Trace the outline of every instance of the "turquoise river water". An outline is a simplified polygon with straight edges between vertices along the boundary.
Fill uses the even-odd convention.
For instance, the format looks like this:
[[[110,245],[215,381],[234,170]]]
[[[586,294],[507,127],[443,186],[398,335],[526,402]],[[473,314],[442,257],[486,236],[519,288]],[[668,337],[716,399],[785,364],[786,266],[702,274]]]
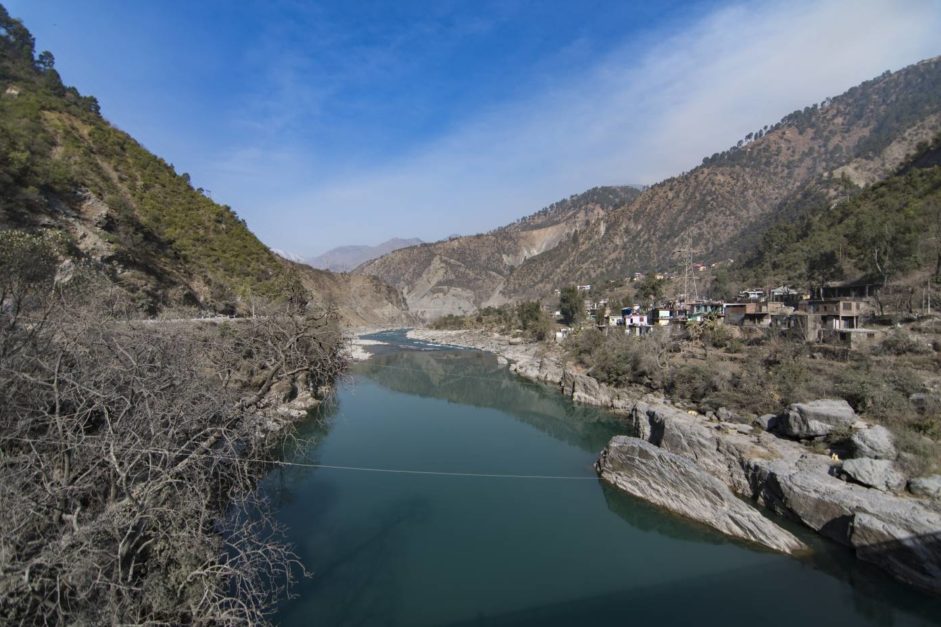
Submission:
[[[337,466],[466,474],[410,474],[296,466],[277,467],[261,484],[312,577],[301,579],[274,619],[280,624],[327,626],[519,625],[536,626],[597,624],[738,626],[861,625],[897,626],[941,624],[941,601],[906,588],[852,557],[844,550],[797,529],[816,550],[812,558],[796,559],[755,549],[655,509],[614,490],[597,480],[591,465],[611,435],[624,431],[615,417],[598,410],[576,406],[551,389],[516,378],[491,355],[476,351],[440,349],[408,341],[400,331],[374,336],[392,343],[369,361],[357,365],[338,391],[337,400],[304,426],[301,434],[312,442],[289,455],[286,461]]]

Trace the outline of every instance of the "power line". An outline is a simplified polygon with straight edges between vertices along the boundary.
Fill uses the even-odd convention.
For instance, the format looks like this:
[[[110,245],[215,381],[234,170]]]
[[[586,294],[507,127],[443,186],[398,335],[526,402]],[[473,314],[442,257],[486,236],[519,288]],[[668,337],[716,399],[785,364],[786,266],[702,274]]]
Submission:
[[[289,467],[381,473],[415,475],[480,478],[522,479],[547,480],[590,480],[597,481],[597,477],[593,476],[550,475],[528,474],[461,472],[382,468],[301,462],[240,457],[212,454],[213,459],[241,462],[251,462]],[[2,439],[33,444],[37,443],[56,444],[70,447],[94,445],[89,439],[101,439],[102,445],[111,442],[98,436],[86,436],[83,440],[75,442],[46,438],[29,438],[7,437]],[[119,446],[119,449],[127,451],[165,455],[180,455],[184,451],[130,446]]]

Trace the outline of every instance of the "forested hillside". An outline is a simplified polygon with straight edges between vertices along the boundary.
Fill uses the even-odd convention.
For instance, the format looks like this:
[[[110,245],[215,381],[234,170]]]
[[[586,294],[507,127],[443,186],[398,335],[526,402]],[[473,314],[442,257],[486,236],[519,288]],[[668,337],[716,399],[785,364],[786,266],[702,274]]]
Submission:
[[[63,236],[65,256],[104,273],[133,299],[141,310],[152,313],[166,305],[186,305],[230,312],[242,307],[250,297],[271,298],[289,295],[333,302],[341,306],[354,304],[346,282],[324,281],[322,275],[279,258],[258,240],[230,207],[213,202],[205,191],[192,185],[189,178],[101,117],[97,100],[61,83],[52,53],[35,51],[33,36],[0,6],[0,229],[55,231]],[[360,290],[375,283],[375,309],[397,309],[402,303],[397,294],[376,282],[357,281]],[[316,285],[332,288],[320,294],[309,290]],[[408,318],[401,310],[394,317],[399,322]]]
[[[911,160],[894,175],[835,203],[821,194],[807,194],[796,214],[783,216],[770,228],[729,274],[728,278],[737,284],[775,285],[782,284],[817,286],[834,281],[862,281],[883,286],[891,284],[910,299],[921,294],[923,286],[936,285],[941,279],[941,133],[932,143],[920,146]]]

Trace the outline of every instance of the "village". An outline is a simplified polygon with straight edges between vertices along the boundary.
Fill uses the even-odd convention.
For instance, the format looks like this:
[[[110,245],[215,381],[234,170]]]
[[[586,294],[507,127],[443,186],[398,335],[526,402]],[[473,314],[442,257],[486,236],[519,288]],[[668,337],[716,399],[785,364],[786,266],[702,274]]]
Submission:
[[[659,326],[678,331],[686,329],[687,325],[708,322],[744,328],[776,330],[785,336],[809,342],[836,345],[854,349],[870,345],[878,335],[877,331],[863,326],[875,314],[871,299],[881,286],[863,281],[825,284],[812,292],[784,285],[769,289],[757,288],[742,290],[733,302],[698,297],[691,293],[687,299],[688,289],[672,299],[660,299],[648,306],[639,305],[621,306],[607,298],[593,298],[593,286],[589,284],[575,286],[582,298],[583,320],[572,323],[595,324],[599,330],[608,333],[617,330],[629,335],[644,336]],[[574,330],[574,326],[564,326],[555,332],[556,341],[561,342]],[[656,278],[660,280],[675,279],[674,275],[657,273]],[[645,275],[638,273],[631,277],[632,281],[642,280]],[[561,318],[561,310],[556,310],[554,314],[557,320]],[[696,272],[698,264],[693,264],[692,269]]]

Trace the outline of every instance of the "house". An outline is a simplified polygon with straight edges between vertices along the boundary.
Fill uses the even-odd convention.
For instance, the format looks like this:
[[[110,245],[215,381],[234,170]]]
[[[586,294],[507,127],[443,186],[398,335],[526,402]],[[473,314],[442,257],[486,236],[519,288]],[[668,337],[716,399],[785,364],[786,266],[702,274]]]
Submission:
[[[729,324],[744,326],[770,327],[775,319],[780,324],[784,317],[791,313],[794,309],[780,302],[757,301],[751,301],[740,303],[727,303],[724,308],[725,322]]]
[[[673,318],[673,312],[668,308],[656,307],[649,312],[649,324],[652,326],[668,326]]]
[[[591,290],[591,284],[586,284],[584,285],[577,285],[576,287],[578,292],[587,292]]]
[[[869,304],[861,300],[843,299],[804,300],[799,306],[799,310],[820,316],[822,327],[834,329],[853,329],[861,327],[860,321],[861,317],[870,314]]]
[[[623,317],[618,315],[608,315],[608,326],[621,326],[625,324]]]
[[[820,287],[815,290],[817,298],[822,300],[833,299],[865,299],[871,297],[880,289],[881,285],[877,283],[872,283],[864,281],[845,281],[841,282],[829,282]]]
[[[555,332],[555,336],[556,342],[561,342],[572,333],[572,329],[568,327],[564,327]]]
[[[791,333],[809,342],[817,342],[842,345],[852,348],[857,348],[871,342],[876,336],[876,332],[862,328],[862,319],[870,313],[870,307],[866,301],[847,299],[829,299],[825,300],[809,300],[800,302],[797,309],[788,316],[783,326],[791,330]]]
[[[739,293],[739,299],[742,301],[759,301],[765,298],[765,294],[764,290],[760,289],[747,289]]]
[[[717,301],[697,301],[686,304],[686,320],[699,322],[711,317],[723,317],[725,312],[725,305]]]
[[[621,317],[626,333],[639,336],[644,334],[650,330],[650,326],[647,315],[643,314],[638,306],[622,308],[621,312]]]
[[[858,349],[872,344],[877,335],[876,331],[862,328],[853,328],[851,329],[824,330],[821,335],[821,342],[828,344],[836,344],[845,346],[852,349]]]
[[[780,286],[769,291],[769,300],[776,302],[781,302],[795,305],[804,299],[805,294],[800,291],[787,286]]]

